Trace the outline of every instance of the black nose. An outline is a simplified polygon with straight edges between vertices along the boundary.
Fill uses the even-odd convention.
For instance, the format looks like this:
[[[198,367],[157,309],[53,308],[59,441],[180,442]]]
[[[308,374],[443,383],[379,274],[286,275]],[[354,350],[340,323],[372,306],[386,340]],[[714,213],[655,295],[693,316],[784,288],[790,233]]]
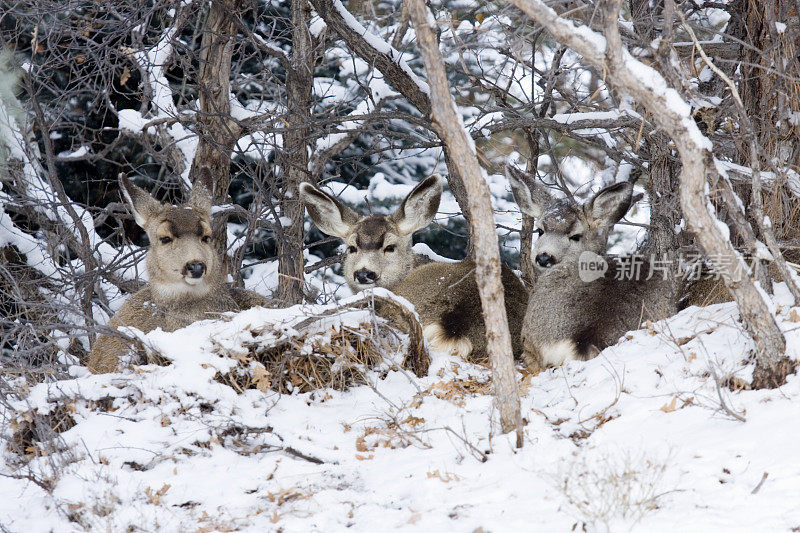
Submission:
[[[540,266],[544,268],[550,267],[556,263],[555,259],[550,255],[546,253],[541,253],[536,256],[536,263]]]
[[[357,282],[361,284],[370,284],[375,282],[378,277],[376,273],[365,269],[361,269],[353,273],[354,277]]]
[[[200,278],[204,275],[206,268],[205,264],[200,262],[193,262],[186,265],[186,269],[189,274],[192,278]]]

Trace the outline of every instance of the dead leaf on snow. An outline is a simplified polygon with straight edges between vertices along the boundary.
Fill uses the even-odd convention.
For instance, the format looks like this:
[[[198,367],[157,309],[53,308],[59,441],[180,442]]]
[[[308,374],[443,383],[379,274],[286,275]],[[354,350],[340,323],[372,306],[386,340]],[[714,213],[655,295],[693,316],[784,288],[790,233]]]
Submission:
[[[659,409],[663,411],[663,412],[668,413],[672,412],[676,410],[676,404],[678,399],[676,395],[669,404],[666,404]]]

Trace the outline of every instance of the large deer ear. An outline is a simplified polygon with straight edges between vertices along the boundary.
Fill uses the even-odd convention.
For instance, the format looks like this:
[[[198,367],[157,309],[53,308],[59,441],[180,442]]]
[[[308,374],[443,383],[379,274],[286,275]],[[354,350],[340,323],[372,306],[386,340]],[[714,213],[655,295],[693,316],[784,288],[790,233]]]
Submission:
[[[305,206],[312,220],[323,233],[344,239],[352,230],[360,218],[358,214],[335,198],[304,181],[299,187],[301,200]]]
[[[400,205],[390,217],[402,234],[408,235],[430,224],[438,210],[443,189],[442,179],[438,174],[434,174],[420,182],[407,196]]]
[[[197,180],[192,187],[187,204],[210,216],[210,212],[212,205],[212,196],[206,185],[201,180]]]
[[[133,184],[123,172],[119,176],[120,189],[131,210],[137,224],[144,229],[149,219],[158,214],[164,206],[156,200],[146,191]]]
[[[508,163],[506,166],[506,175],[509,180],[514,198],[523,213],[534,218],[540,218],[547,206],[553,201],[553,197],[544,185],[538,182],[526,173]]]
[[[631,182],[621,182],[606,187],[593,196],[591,200],[585,204],[583,208],[590,226],[597,228],[603,228],[612,226],[618,222],[627,212],[634,202],[633,190],[634,186]],[[641,197],[637,195],[636,200]]]

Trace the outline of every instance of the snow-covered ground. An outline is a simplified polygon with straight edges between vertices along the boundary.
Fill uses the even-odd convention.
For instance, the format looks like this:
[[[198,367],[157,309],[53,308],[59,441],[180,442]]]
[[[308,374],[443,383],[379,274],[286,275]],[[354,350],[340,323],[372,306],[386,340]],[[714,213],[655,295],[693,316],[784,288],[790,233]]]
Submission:
[[[525,447],[515,450],[512,438],[498,434],[487,369],[435,353],[427,378],[384,368],[369,374],[371,383],[344,391],[326,390],[282,395],[253,389],[240,393],[213,378],[228,367],[243,343],[281,322],[318,309],[248,310],[227,321],[198,323],[168,335],[157,330],[146,337],[149,345],[163,353],[172,365],[134,367],[117,374],[94,376],[75,366],[72,379],[35,386],[18,411],[64,409],[77,424],[60,435],[66,447],[61,453],[24,462],[4,448],[0,484],[0,530],[16,532],[66,531],[559,531],[797,531],[800,524],[800,380],[794,375],[780,390],[734,391],[716,386],[714,375],[748,381],[752,367],[745,362],[750,344],[738,326],[734,304],[687,309],[671,319],[634,332],[590,362],[577,362],[533,376],[520,373]],[[800,309],[789,307],[783,286],[777,286],[778,316],[794,358],[800,350]],[[22,476],[30,473],[40,480],[54,476],[52,494]]]

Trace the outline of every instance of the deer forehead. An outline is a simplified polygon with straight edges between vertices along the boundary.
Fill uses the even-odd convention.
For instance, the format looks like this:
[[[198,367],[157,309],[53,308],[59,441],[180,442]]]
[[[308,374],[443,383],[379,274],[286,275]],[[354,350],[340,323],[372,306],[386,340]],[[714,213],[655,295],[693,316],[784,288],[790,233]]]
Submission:
[[[386,216],[373,216],[366,217],[357,223],[352,233],[348,239],[348,244],[353,245],[362,250],[378,250],[386,245],[395,243],[399,237],[399,231],[396,225],[390,221]]]
[[[578,206],[566,199],[560,199],[555,201],[543,212],[540,223],[543,230],[547,232],[569,234],[580,229],[584,225],[584,215],[582,209]]]
[[[208,218],[194,208],[170,206],[158,218],[158,223],[156,227],[157,234],[162,235],[170,235],[177,238],[185,236],[196,236],[200,237],[211,232],[211,230]]]

